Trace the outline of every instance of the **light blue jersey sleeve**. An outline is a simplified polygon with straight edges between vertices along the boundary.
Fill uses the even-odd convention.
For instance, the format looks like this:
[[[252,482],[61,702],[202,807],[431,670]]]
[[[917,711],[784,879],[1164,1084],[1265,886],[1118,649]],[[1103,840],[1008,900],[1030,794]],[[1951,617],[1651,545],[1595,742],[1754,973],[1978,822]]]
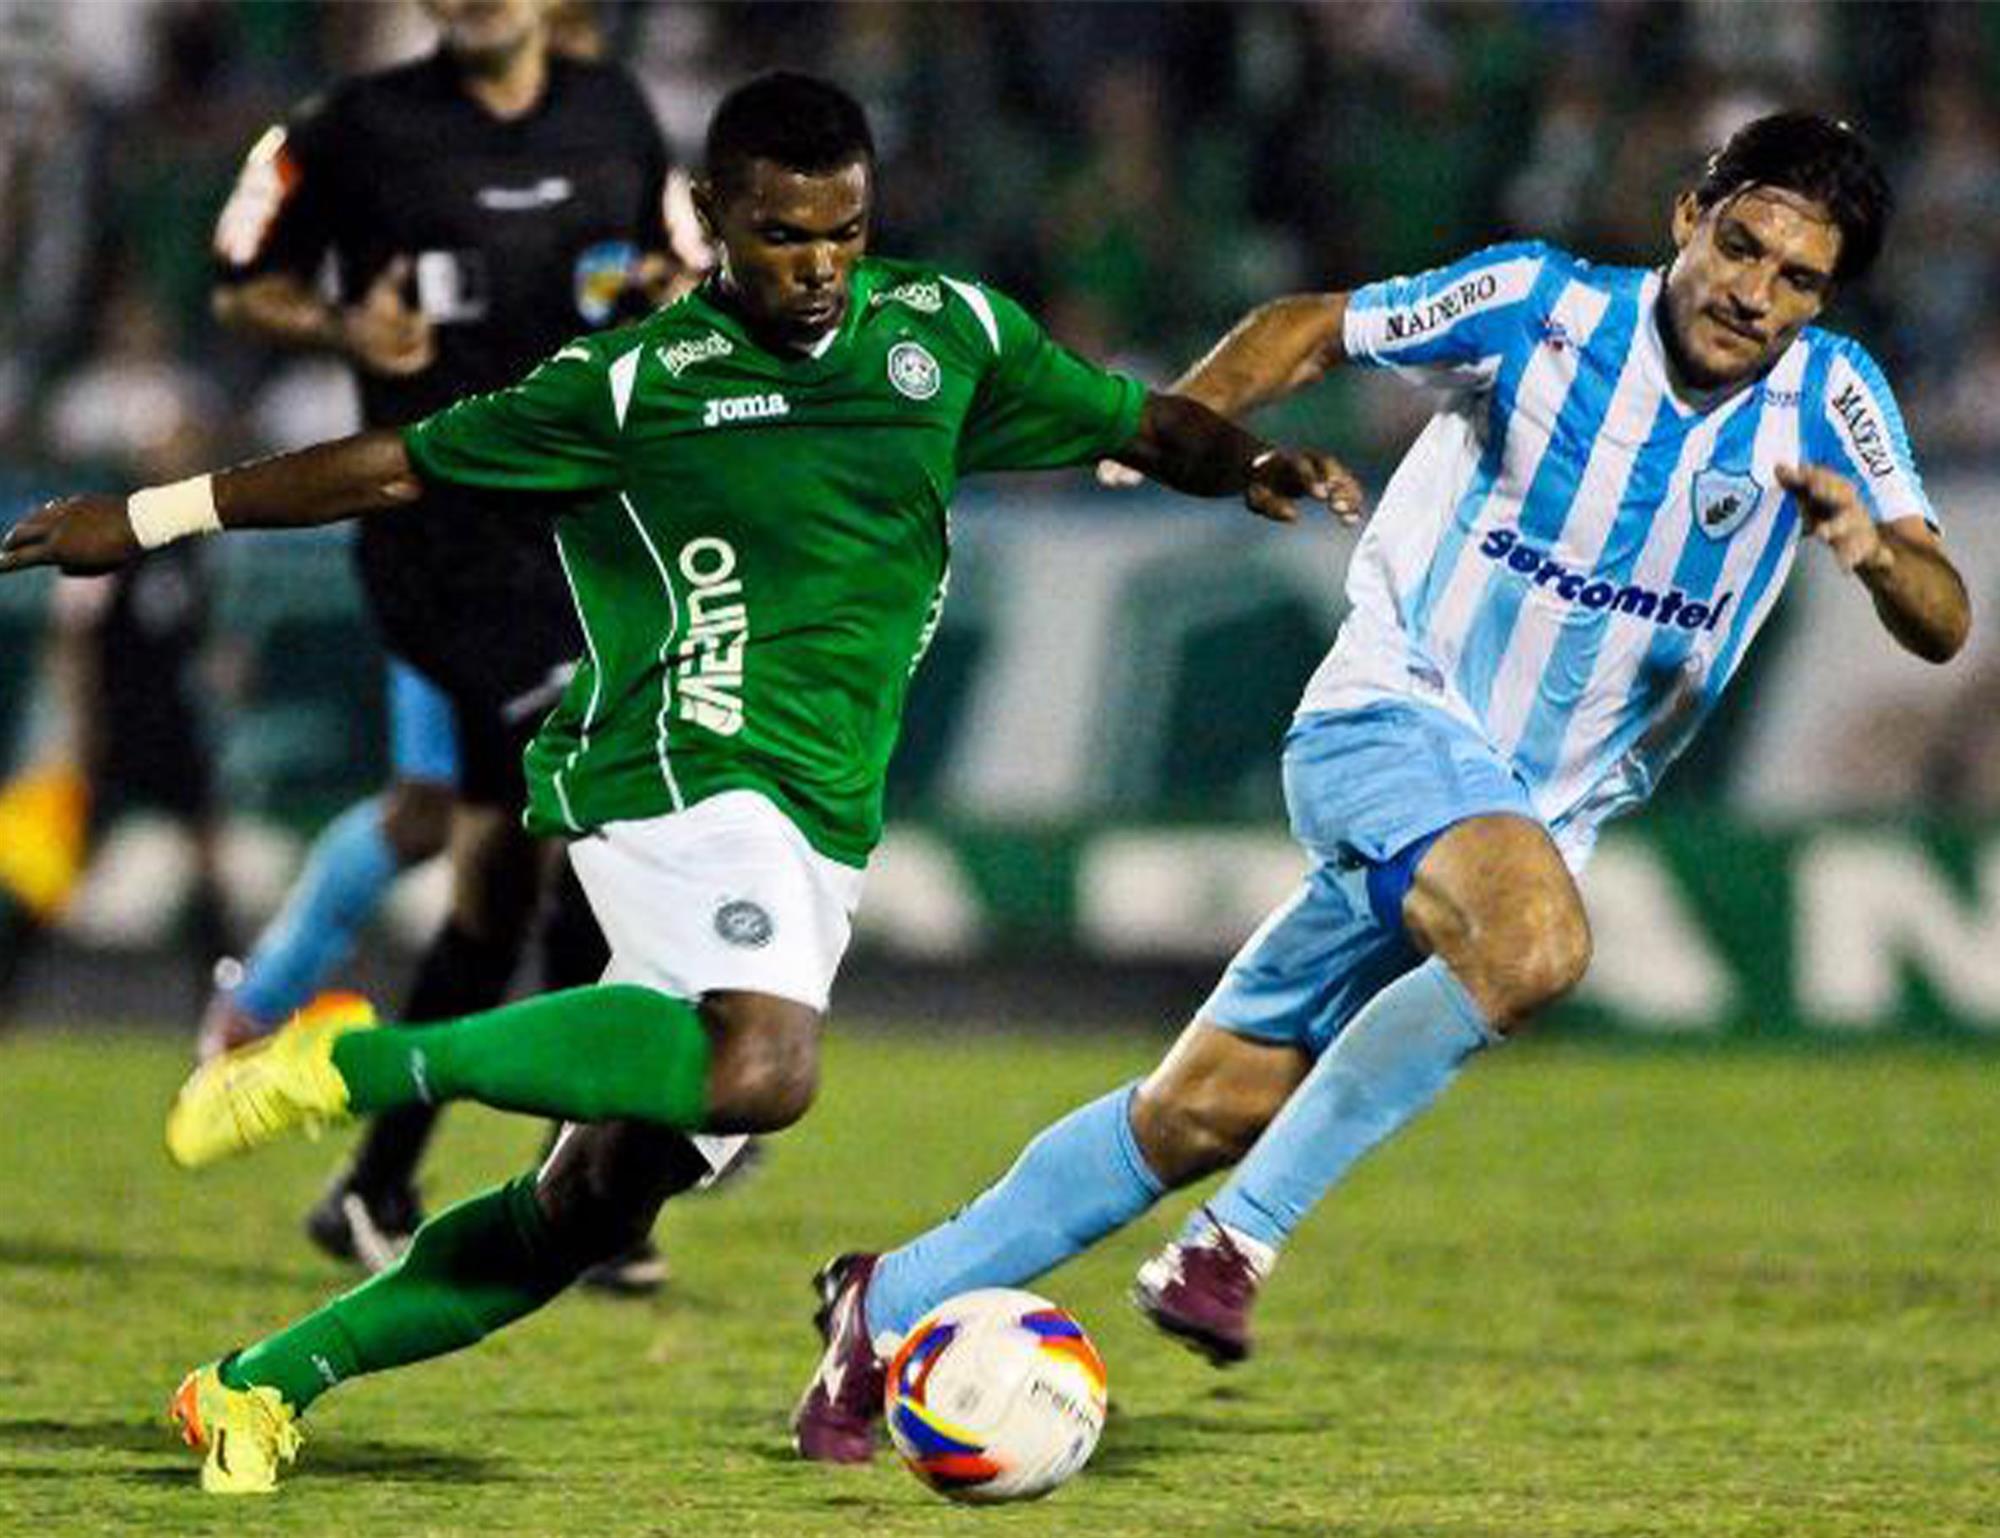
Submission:
[[[1527,336],[1534,323],[1531,297],[1541,276],[1561,254],[1540,243],[1524,242],[1489,247],[1450,265],[1411,276],[1392,278],[1361,286],[1349,295],[1343,331],[1344,354],[1353,362],[1390,367],[1413,382],[1435,388],[1475,388],[1491,382],[1506,354]]]
[[[1918,516],[1936,530],[1940,522],[1924,489],[1898,404],[1882,370],[1865,348],[1851,339],[1817,331],[1812,340],[1832,353],[1824,375],[1823,397],[1806,417],[1804,440],[1807,457],[1836,471],[1858,485],[1873,518],[1880,524]]]

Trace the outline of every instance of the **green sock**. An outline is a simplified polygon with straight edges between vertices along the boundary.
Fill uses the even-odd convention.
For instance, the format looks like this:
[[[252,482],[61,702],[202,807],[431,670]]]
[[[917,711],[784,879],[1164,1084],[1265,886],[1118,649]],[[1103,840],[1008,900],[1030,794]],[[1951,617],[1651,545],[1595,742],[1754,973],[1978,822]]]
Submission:
[[[534,1196],[536,1175],[529,1173],[445,1210],[419,1228],[408,1251],[393,1267],[225,1362],[220,1373],[230,1388],[272,1387],[299,1413],[323,1392],[349,1378],[439,1356],[476,1343],[487,1334],[539,1308],[564,1289],[576,1271],[551,1252],[546,1221]]]
[[[359,1116],[411,1103],[471,1100],[493,1107],[577,1121],[632,1117],[687,1129],[699,1129],[704,1114],[710,1049],[706,1030],[692,1005],[649,988],[614,983],[537,996],[448,1022],[355,1031],[336,1040],[331,1060],[348,1087],[350,1108]]]

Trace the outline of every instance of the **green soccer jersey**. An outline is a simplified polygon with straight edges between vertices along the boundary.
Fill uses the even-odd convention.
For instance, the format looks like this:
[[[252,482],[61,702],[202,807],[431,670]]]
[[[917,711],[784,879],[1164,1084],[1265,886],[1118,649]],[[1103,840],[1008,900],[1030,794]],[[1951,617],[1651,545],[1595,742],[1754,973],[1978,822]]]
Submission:
[[[750,788],[774,800],[827,857],[860,866],[880,836],[884,779],[911,677],[938,619],[948,564],[947,510],[958,476],[969,471],[1046,468],[1087,462],[1125,446],[1136,432],[1145,391],[1137,381],[1100,370],[1052,342],[1019,306],[989,289],[910,264],[868,258],[857,267],[845,323],[815,355],[769,352],[703,290],[635,325],[574,341],[512,388],[464,400],[405,431],[409,453],[424,480],[559,497],[556,536],[586,639],[587,657],[527,753],[530,829],[550,835],[676,811],[726,789]]]

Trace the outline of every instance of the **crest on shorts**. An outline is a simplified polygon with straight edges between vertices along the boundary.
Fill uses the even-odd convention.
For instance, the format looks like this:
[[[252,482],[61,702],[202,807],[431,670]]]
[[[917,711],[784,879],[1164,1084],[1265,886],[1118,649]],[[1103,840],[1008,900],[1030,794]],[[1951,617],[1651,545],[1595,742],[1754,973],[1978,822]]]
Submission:
[[[913,341],[902,341],[890,349],[887,361],[889,380],[896,390],[908,398],[919,401],[927,400],[936,395],[941,385],[941,371],[934,357],[923,345]]]
[[[739,947],[754,949],[763,947],[772,939],[775,928],[772,918],[761,905],[746,899],[736,899],[722,904],[716,911],[714,918],[715,932],[724,942]]]
[[[1712,466],[1698,471],[1693,478],[1691,492],[1695,521],[1704,534],[1717,540],[1733,533],[1749,519],[1761,500],[1763,489],[1750,473],[1720,470]]]

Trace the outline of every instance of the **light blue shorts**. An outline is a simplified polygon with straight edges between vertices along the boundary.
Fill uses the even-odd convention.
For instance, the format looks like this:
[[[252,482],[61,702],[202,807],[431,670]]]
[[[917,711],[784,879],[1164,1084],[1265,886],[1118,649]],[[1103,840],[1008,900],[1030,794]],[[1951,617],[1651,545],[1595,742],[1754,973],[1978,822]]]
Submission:
[[[1355,710],[1312,713],[1296,719],[1283,746],[1283,780],[1292,833],[1312,857],[1312,867],[1296,892],[1265,920],[1237,954],[1201,1011],[1201,1018],[1238,1034],[1322,1053],[1368,999],[1422,960],[1403,927],[1400,909],[1419,860],[1438,836],[1458,822],[1488,813],[1538,818],[1524,784],[1480,735],[1442,711],[1419,705],[1386,703]]]
[[[410,664],[392,655],[388,658],[390,767],[394,778],[456,784],[460,770],[454,710],[443,692]]]

